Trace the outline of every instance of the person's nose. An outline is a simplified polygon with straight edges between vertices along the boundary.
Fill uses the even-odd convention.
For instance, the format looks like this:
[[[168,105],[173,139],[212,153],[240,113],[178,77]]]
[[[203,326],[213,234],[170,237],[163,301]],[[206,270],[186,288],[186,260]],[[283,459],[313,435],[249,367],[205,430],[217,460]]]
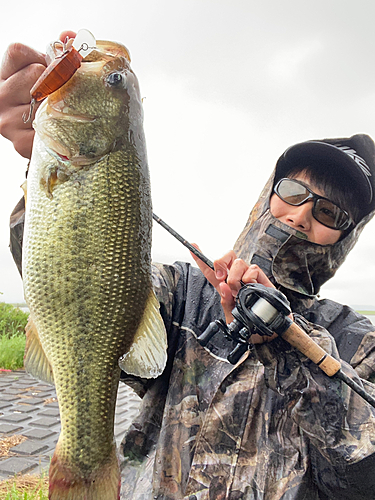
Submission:
[[[311,227],[312,215],[313,202],[309,201],[299,206],[291,206],[286,216],[287,225],[288,224],[297,229],[300,229],[305,231],[309,231]]]

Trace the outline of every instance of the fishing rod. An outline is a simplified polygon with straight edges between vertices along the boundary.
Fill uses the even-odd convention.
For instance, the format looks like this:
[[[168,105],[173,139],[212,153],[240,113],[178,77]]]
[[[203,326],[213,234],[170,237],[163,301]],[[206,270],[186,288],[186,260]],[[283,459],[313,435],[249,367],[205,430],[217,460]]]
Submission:
[[[172,235],[186,247],[195,255],[214,271],[214,266],[212,261],[211,261],[201,252],[185,239],[153,212],[153,219],[157,222]]]
[[[251,346],[251,336],[255,333],[265,336],[271,336],[275,333],[284,339],[317,365],[331,378],[335,377],[346,383],[349,387],[375,408],[375,398],[371,395],[359,384],[341,370],[341,362],[330,355],[323,349],[300,327],[290,319],[291,310],[289,302],[283,293],[276,289],[256,283],[242,285],[235,300],[235,307],[232,312],[234,320],[228,325],[221,320],[216,320],[197,338],[201,345],[205,347],[216,334],[221,334],[235,341],[236,345],[228,356],[228,361],[235,365]],[[204,255],[154,213],[153,218],[158,223],[214,271],[213,263]]]

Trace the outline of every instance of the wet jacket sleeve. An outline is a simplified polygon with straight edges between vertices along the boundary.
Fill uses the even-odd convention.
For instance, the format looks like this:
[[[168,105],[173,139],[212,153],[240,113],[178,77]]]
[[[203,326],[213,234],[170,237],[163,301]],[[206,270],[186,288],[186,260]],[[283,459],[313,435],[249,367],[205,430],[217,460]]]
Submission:
[[[361,378],[374,382],[375,380],[375,327],[369,319],[353,310],[352,308],[335,302],[328,299],[325,299],[314,302],[312,310],[308,311],[302,315],[312,323],[317,323],[324,327],[331,333],[334,338],[341,358],[351,364]]]
[[[359,347],[351,360],[351,364],[355,369],[358,375],[363,379],[365,379],[375,383],[375,332],[373,331],[367,333],[363,338]]]
[[[19,271],[22,277],[22,254],[23,234],[24,230],[25,210],[25,201],[23,197],[16,206],[13,211],[10,217],[10,249],[14,260]]]
[[[299,426],[302,432],[309,437],[311,445],[311,457],[314,479],[320,490],[331,498],[356,500],[374,498],[375,474],[363,475],[362,471],[375,470],[375,410],[345,384],[338,379],[326,376],[318,367],[279,337],[273,342],[256,347],[257,354],[265,369],[266,382],[269,387],[285,397],[290,416]],[[304,318],[296,316],[295,320],[316,342],[335,358],[339,359],[336,343],[331,335],[322,327],[307,322]],[[342,361],[342,370],[349,376],[355,379],[357,383],[364,384],[367,391],[375,395],[375,386],[369,382],[361,380],[355,370],[348,364]]]

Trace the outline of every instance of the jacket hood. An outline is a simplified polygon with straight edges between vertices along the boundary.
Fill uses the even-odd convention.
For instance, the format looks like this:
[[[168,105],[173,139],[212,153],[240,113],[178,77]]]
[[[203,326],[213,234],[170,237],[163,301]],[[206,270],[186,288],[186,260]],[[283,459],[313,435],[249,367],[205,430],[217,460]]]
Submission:
[[[249,263],[257,264],[266,274],[273,283],[284,292],[296,308],[296,302],[306,299],[313,299],[319,291],[322,285],[333,276],[357,241],[364,227],[374,215],[375,211],[373,209],[365,215],[361,219],[351,231],[333,245],[321,245],[308,241],[305,234],[281,222],[270,213],[269,204],[275,182],[280,176],[276,169],[280,163],[280,159],[253,209],[243,230],[236,242],[234,248],[236,255]]]

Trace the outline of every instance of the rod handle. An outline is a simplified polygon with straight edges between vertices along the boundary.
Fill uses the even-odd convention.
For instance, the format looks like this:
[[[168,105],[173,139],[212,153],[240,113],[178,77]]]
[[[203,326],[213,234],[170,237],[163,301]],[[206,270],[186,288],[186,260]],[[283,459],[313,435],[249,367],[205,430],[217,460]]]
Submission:
[[[328,376],[332,377],[340,370],[341,366],[340,362],[331,356],[300,328],[296,323],[292,322],[285,332],[282,334],[282,338],[292,345],[322,369]]]

